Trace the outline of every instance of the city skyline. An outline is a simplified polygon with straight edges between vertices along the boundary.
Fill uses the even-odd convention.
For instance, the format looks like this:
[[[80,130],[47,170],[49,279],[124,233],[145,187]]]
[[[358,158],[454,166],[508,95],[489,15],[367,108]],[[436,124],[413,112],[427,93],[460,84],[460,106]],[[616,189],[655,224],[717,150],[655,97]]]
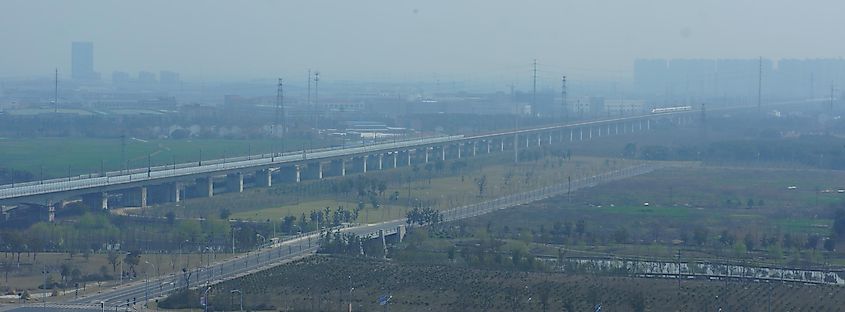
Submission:
[[[762,7],[752,0],[689,4],[663,0],[647,3],[583,3],[532,1],[525,3],[452,2],[401,3],[374,1],[363,5],[332,1],[317,3],[262,2],[246,5],[222,2],[146,2],[142,4],[101,2],[68,3],[59,1],[10,1],[0,6],[0,27],[25,30],[0,34],[0,40],[11,47],[0,60],[0,77],[46,76],[57,66],[61,72],[69,72],[68,41],[91,41],[97,46],[95,70],[105,77],[115,71],[135,72],[156,69],[180,72],[184,79],[196,81],[243,80],[281,76],[296,76],[310,68],[324,71],[329,79],[398,80],[524,80],[532,59],[539,59],[543,75],[554,77],[562,73],[585,79],[631,79],[635,58],[834,58],[841,55],[842,43],[807,34],[824,33],[838,26],[837,12],[845,8],[836,1],[815,1],[811,4],[776,1]],[[79,20],[79,15],[93,10],[102,13]],[[791,23],[764,23],[768,20],[787,20]]]

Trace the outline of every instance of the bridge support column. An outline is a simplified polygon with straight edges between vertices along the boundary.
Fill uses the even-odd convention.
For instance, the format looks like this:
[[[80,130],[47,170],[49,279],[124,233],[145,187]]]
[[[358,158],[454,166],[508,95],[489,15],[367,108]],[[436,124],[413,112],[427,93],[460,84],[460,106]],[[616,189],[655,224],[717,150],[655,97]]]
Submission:
[[[268,187],[272,186],[272,172],[269,168],[264,170],[256,171],[255,176],[255,182],[257,186],[262,187]]]
[[[399,225],[396,230],[397,232],[397,236],[399,244],[400,243],[403,241],[406,234],[406,229],[405,225]]]
[[[173,183],[173,201],[177,203],[181,201],[181,192],[182,187],[181,183]]]
[[[342,159],[340,160],[341,166],[341,176],[346,176],[346,159]]]
[[[574,138],[574,130],[572,129],[570,129],[570,142],[572,142]]]
[[[491,143],[488,139],[486,142],[486,147],[487,147],[486,151],[488,151],[485,153],[490,154],[491,152]]]
[[[411,150],[407,150],[407,166],[410,167],[412,166],[412,155]]]
[[[384,154],[379,154],[378,157],[378,168],[379,170],[383,170],[383,158]]]
[[[203,197],[213,197],[214,194],[213,177],[206,177],[208,178],[204,178],[198,179],[197,183],[197,187]]]
[[[472,156],[475,157],[477,154],[477,142],[473,142]]]
[[[619,133],[619,127],[618,123],[616,124],[614,124],[615,132],[616,135],[620,134]]]
[[[579,128],[579,141],[583,141],[584,137],[583,128]]]
[[[239,192],[237,193],[243,192],[244,187],[243,178],[243,173],[236,173],[234,174],[227,175],[227,179],[226,184],[227,191],[234,192]]]
[[[385,233],[383,229],[380,229],[378,232],[380,242],[381,242],[383,250],[384,250],[384,256],[386,259],[387,252],[387,248],[385,236]]]
[[[593,135],[592,127],[589,127],[588,130],[589,135],[588,136],[588,140],[591,140]]]
[[[427,163],[429,162],[429,154],[430,156],[429,148],[427,147],[425,148],[424,149],[424,162]]]
[[[646,126],[647,130],[650,130],[650,119],[647,119],[646,122]]]
[[[48,200],[46,206],[47,204],[48,214],[48,222],[52,223],[55,222],[55,210],[56,212],[55,204],[52,200]]]
[[[551,145],[553,143],[552,138],[552,134],[551,131],[548,135],[548,144]]]
[[[441,161],[445,161],[446,159],[446,145],[443,145],[441,148]]]
[[[295,165],[295,182],[297,183],[301,182],[301,171],[302,169],[300,165]]]
[[[148,188],[146,187],[141,187],[140,190],[140,207],[143,208],[147,207],[148,201]]]
[[[457,158],[460,159],[462,158],[462,144],[458,144],[457,147]]]
[[[323,163],[318,161],[317,163],[318,177],[316,177],[320,180],[322,180],[324,176],[323,167]]]
[[[505,140],[503,139],[501,139],[500,150],[502,152],[504,152],[505,148]]]
[[[97,209],[108,210],[108,194],[104,192],[99,192],[95,193],[87,194],[82,196],[83,204],[91,208]]]
[[[541,142],[542,138],[541,139],[541,134],[538,133],[537,136],[537,145],[538,147],[541,146]]]

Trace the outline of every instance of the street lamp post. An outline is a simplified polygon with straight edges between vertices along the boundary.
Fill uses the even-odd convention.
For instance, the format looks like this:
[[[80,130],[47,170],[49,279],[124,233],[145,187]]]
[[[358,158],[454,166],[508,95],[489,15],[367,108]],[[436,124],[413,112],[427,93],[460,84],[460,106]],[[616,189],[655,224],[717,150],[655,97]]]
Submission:
[[[204,312],[207,312],[208,310],[208,293],[211,289],[210,285],[205,291],[203,295],[203,298]]]
[[[147,264],[151,265],[154,269],[156,272],[156,277],[157,279],[159,275],[157,266],[156,266],[148,261],[143,261]],[[149,283],[149,279],[147,277],[147,281],[145,287],[145,303],[148,299],[148,295],[147,295]],[[147,274],[145,272],[145,278]],[[159,294],[160,296],[160,291]]]

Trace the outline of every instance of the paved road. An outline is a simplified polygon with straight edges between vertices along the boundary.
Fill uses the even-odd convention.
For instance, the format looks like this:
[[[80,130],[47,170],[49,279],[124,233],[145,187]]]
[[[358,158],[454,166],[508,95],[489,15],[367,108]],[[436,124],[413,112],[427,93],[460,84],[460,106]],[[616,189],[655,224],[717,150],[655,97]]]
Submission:
[[[281,242],[269,247],[217,263],[204,268],[192,271],[190,279],[191,287],[216,283],[266,269],[316,253],[317,234],[311,234]],[[107,310],[125,309],[128,303],[137,302],[139,308],[144,300],[163,296],[184,286],[185,280],[181,274],[177,276],[169,276],[153,279],[148,282],[141,280],[130,283],[99,293],[82,298],[66,300],[61,303],[54,304],[48,303],[46,307],[36,304],[12,309],[9,311],[58,311],[71,307],[80,311],[99,310],[102,301]],[[468,218],[562,194],[582,188],[594,186],[598,184],[651,172],[663,165],[648,163],[575,180],[571,184],[563,183],[447,210],[442,213],[447,221]],[[364,236],[373,235],[381,230],[391,234],[398,226],[406,224],[405,218],[380,223],[344,228],[340,231]]]

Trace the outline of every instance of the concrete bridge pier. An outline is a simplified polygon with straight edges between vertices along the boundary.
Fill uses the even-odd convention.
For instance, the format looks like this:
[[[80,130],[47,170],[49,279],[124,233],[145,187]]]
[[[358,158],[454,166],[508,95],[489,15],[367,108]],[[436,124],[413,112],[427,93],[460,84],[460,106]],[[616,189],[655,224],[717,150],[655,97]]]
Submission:
[[[463,145],[459,143],[459,144],[455,145],[457,146],[457,159],[461,159],[462,157],[462,153]]]
[[[227,175],[226,180],[226,185],[227,191],[232,192],[236,192],[241,193],[244,189],[244,178],[242,173],[231,174]]]
[[[317,162],[317,166],[318,174],[317,178],[320,180],[324,179],[323,164],[322,162]]]
[[[540,147],[541,145],[542,137],[541,139],[541,135],[539,132],[537,135],[537,146]]]
[[[261,187],[268,187],[272,186],[272,173],[271,169],[266,169],[262,170],[256,171],[255,176],[255,182],[256,186]]]
[[[491,141],[489,140],[484,141],[486,142],[486,153],[489,154],[491,153]]]
[[[579,128],[579,141],[583,141],[584,137],[583,128]]]
[[[384,154],[379,154],[378,157],[378,170],[384,170],[383,162]]]
[[[399,151],[394,151],[390,154],[392,154],[393,160],[393,167],[391,168],[397,168],[398,166],[398,157]]]
[[[424,149],[424,163],[428,163],[429,161],[430,151],[428,147],[427,147],[425,148]]]
[[[477,156],[478,145],[477,142],[473,142],[472,151],[472,156],[475,157]]]
[[[407,155],[407,166],[410,167],[412,166],[412,149],[411,151],[410,149],[406,151]]]
[[[56,204],[51,200],[47,200],[47,204],[46,202],[48,213],[48,222],[52,223],[55,222],[55,218]]]
[[[201,197],[213,197],[214,193],[214,178],[210,176],[209,177],[203,178],[198,179],[196,183],[199,193]]]
[[[574,130],[572,129],[570,129],[570,140],[568,141],[572,142],[574,138]]]
[[[104,192],[98,192],[96,193],[86,194],[82,196],[83,205],[92,208],[97,209],[101,209],[105,210],[109,209],[108,202],[108,194]]]
[[[383,229],[381,229],[378,231],[379,239],[380,241],[384,252],[384,256],[386,259],[387,253],[387,246],[385,237],[385,233]]]
[[[503,139],[501,139],[500,144],[500,152],[504,152],[505,150],[505,140]]]
[[[444,146],[441,146],[441,161],[445,161],[446,159],[446,145],[442,145]]]
[[[406,229],[405,225],[399,225],[396,230],[397,239],[399,243],[403,242],[404,238],[406,234]]]
[[[183,187],[181,183],[177,182],[172,184],[171,188],[173,192],[173,201],[177,203],[181,201],[182,189]]]
[[[140,207],[143,208],[147,207],[148,205],[148,188],[144,186],[145,187],[140,187]]]

